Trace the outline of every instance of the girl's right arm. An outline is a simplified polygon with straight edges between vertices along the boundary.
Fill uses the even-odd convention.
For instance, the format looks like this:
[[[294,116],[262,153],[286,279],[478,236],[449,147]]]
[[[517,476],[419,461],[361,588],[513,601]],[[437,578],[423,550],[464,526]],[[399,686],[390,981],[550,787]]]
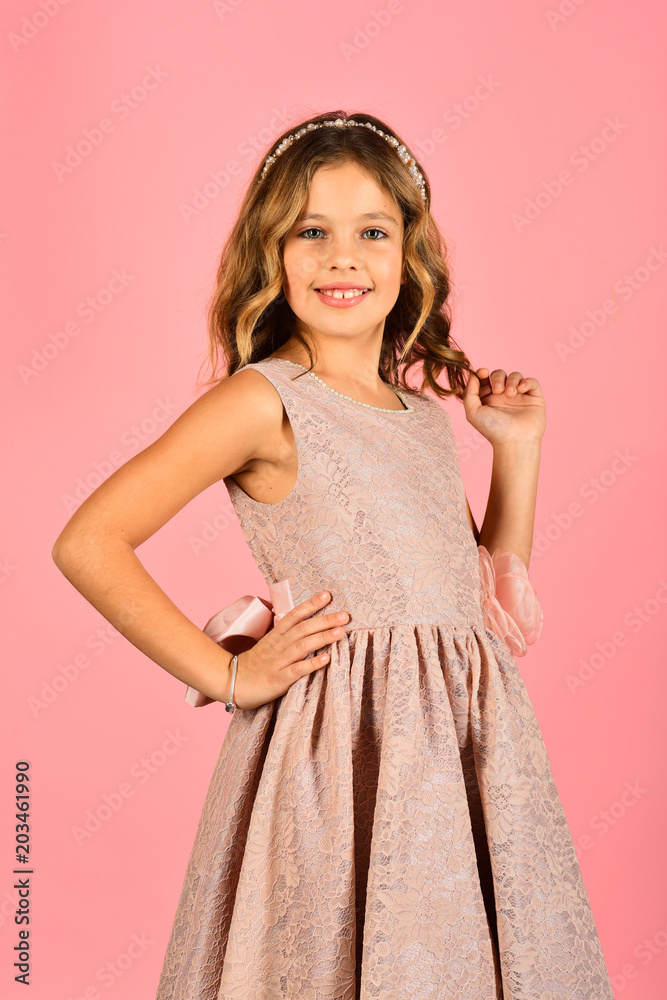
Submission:
[[[223,478],[274,461],[274,455],[284,453],[285,433],[282,401],[273,386],[261,374],[248,370],[227,378],[200,397],[157,440],[113,473],[76,511],[57,538],[51,554],[57,566],[78,591],[138,649],[178,679],[213,699],[225,702],[229,696],[231,656],[185,616],[143,567],[134,551],[202,491]],[[339,638],[332,630],[343,623],[337,615],[309,617],[331,599],[328,593],[325,600],[314,596],[293,609],[249,651],[240,655],[234,697],[239,708],[254,708],[283,694],[299,676],[325,665],[321,659],[305,655]]]

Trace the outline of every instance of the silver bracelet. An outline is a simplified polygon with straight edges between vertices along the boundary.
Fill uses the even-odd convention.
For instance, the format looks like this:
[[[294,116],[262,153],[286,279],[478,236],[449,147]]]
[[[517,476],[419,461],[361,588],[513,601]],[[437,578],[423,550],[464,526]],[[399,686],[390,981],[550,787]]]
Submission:
[[[237,707],[233,700],[233,694],[236,675],[237,670],[238,656],[236,653],[233,657],[232,663],[233,671],[229,699],[225,704],[226,711],[233,713]]]

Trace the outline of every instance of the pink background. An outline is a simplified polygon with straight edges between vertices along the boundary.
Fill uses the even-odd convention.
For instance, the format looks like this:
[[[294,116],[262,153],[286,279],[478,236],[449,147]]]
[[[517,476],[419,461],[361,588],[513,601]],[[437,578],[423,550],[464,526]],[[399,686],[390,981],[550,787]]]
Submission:
[[[667,919],[664,877],[664,657],[667,566],[662,522],[665,244],[664,13],[657,3],[605,4],[602,0],[431,5],[413,0],[361,4],[345,0],[326,10],[303,0],[285,6],[262,0],[190,3],[16,1],[3,7],[4,89],[10,89],[0,247],[5,263],[3,399],[5,440],[1,574],[5,640],[0,913],[0,990],[5,997],[26,995],[13,980],[13,764],[29,758],[33,779],[32,999],[153,997],[203,798],[229,720],[221,704],[195,711],[184,702],[185,687],[113,632],[51,563],[51,545],[78,502],[70,500],[80,482],[94,484],[159,436],[196,397],[195,378],[206,349],[204,313],[220,248],[260,154],[283,128],[312,114],[339,108],[382,116],[413,146],[432,182],[434,213],[450,242],[456,286],[454,335],[474,364],[538,376],[548,403],[531,575],[546,613],[542,637],[519,664],[540,723],[580,861],[617,998],[659,1000],[667,974]],[[237,595],[267,592],[220,483],[202,494],[138,551],[144,565],[198,626]],[[483,518],[490,475],[490,446],[467,424],[461,405],[446,403],[457,427],[464,481],[478,525]],[[87,154],[58,168],[87,131],[94,138]],[[82,840],[75,833],[106,802],[99,828]]]

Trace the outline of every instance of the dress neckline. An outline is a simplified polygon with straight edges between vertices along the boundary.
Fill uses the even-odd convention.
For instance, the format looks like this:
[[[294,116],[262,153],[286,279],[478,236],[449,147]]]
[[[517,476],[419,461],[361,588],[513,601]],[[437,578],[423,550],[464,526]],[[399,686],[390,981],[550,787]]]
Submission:
[[[268,357],[263,360],[272,361],[282,361],[295,366],[299,367],[314,379],[320,383],[327,391],[355,404],[369,409],[387,413],[407,414],[415,412],[414,408],[408,402],[402,393],[397,389],[392,386],[389,386],[404,405],[405,409],[382,408],[355,399],[337,391],[328,385],[318,376],[304,366],[299,363],[283,357]]]

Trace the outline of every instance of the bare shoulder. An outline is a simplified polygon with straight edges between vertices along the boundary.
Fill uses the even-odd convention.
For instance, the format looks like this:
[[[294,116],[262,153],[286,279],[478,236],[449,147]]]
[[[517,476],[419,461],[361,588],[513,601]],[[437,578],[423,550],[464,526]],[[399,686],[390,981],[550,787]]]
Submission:
[[[218,481],[275,460],[274,454],[286,451],[282,399],[272,383],[256,370],[244,368],[206,391],[175,420],[158,439],[119,468],[81,505],[64,528],[57,543],[87,539],[98,533],[112,534],[129,542],[134,547],[140,545],[197,495]]]
[[[273,385],[257,370],[246,368],[226,378],[204,393],[177,419],[159,440],[189,465],[196,464],[203,484],[209,485],[242,470],[252,460],[261,460],[271,455],[275,437],[280,434],[283,420],[283,405],[279,394]]]
[[[273,425],[276,429],[280,428],[283,415],[283,405],[279,393],[270,381],[256,369],[245,368],[223,380],[205,394],[201,399],[211,398],[207,401],[213,413],[225,415],[225,419],[257,426],[260,431],[265,431]],[[257,443],[261,445],[261,439]]]

